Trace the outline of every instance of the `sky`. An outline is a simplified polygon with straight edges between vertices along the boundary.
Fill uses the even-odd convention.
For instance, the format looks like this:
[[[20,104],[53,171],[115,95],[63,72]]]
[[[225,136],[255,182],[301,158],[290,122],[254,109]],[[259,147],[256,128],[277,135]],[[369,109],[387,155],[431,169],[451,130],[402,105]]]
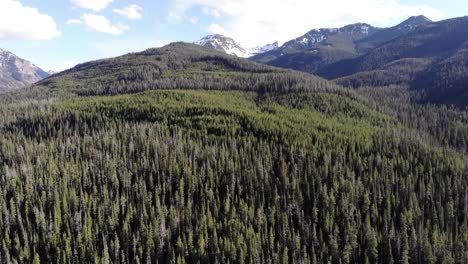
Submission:
[[[29,60],[45,70],[61,71],[82,62],[121,55],[131,52],[137,52],[153,47],[159,47],[175,41],[193,42],[207,35],[216,33],[232,37],[241,44],[248,47],[260,46],[277,41],[281,43],[304,34],[313,28],[338,27],[353,23],[363,22],[382,27],[386,27],[396,25],[410,16],[422,14],[435,21],[468,15],[468,5],[464,4],[465,0],[275,0],[0,0],[0,48],[10,51],[21,57]]]

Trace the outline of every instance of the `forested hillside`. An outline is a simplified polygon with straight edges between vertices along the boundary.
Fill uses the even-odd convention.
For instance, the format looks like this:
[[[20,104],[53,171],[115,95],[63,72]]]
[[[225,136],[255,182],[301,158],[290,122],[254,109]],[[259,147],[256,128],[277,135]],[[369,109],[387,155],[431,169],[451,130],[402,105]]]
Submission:
[[[176,43],[162,48],[84,64],[45,80],[33,87],[0,96],[0,247],[0,262],[35,263],[300,263],[468,263],[468,112],[446,106],[420,105],[412,92],[400,86],[351,90],[314,76],[258,64],[190,44]]]
[[[192,44],[174,43],[162,48],[156,49],[150,49],[143,52],[125,55],[120,57],[86,63],[53,76],[38,83],[38,86],[46,86],[48,91],[54,94],[101,95],[142,92],[147,90],[162,89],[192,89],[260,91],[264,92],[271,91],[287,92],[292,91],[303,91],[319,89],[326,90],[334,89],[338,86],[323,79],[311,75],[273,67],[253,62],[226,54],[222,52]]]

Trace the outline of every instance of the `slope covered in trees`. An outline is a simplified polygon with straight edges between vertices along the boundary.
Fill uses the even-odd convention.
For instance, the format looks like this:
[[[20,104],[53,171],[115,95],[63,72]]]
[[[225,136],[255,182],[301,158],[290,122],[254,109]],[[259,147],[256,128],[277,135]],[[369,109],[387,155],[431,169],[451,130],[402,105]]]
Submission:
[[[44,86],[54,94],[99,95],[130,93],[159,89],[195,89],[220,90],[273,91],[287,92],[292,91],[325,90],[335,89],[337,85],[311,75],[273,67],[256,63],[243,59],[228,55],[222,52],[192,44],[182,43],[174,43],[158,49],[150,49],[143,52],[130,54],[115,58],[85,63],[66,71],[39,82],[37,89]]]
[[[462,263],[468,262],[468,112],[438,105],[414,105],[412,93],[402,87],[366,88],[350,91],[319,78],[260,65],[187,44],[173,44],[164,48],[86,64],[49,79],[30,89],[0,96],[0,248],[0,262],[151,263]],[[115,77],[129,72],[139,78],[125,77],[125,82]],[[163,68],[161,75],[146,74]],[[175,82],[164,88],[166,78]]]

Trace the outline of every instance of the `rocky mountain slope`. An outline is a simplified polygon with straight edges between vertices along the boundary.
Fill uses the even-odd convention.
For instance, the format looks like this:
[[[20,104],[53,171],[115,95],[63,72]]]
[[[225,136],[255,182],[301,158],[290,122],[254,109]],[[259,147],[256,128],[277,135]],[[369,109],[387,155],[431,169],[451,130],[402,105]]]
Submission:
[[[49,74],[32,63],[31,62],[21,58],[10,52],[0,49],[0,92],[8,91],[20,88],[26,85],[29,85],[49,76]]]

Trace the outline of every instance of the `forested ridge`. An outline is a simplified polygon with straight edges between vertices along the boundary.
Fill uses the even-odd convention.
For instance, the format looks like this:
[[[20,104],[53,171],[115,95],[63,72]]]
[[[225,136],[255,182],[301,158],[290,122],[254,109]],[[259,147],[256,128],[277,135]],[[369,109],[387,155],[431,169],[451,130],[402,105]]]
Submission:
[[[468,263],[468,112],[458,108],[417,103],[416,95],[403,86],[361,88],[353,91],[316,77],[253,63],[187,44],[178,43],[162,48],[103,61],[91,62],[45,80],[35,87],[0,96],[0,262],[35,263],[403,263]]]
[[[115,58],[85,63],[41,81],[35,88],[38,89],[42,86],[46,86],[51,93],[64,95],[75,94],[83,96],[134,93],[158,89],[194,89],[217,90],[235,90],[269,92],[279,92],[325,90],[336,90],[338,85],[312,75],[255,63],[211,49],[184,43],[173,43],[164,47],[156,49],[149,49],[143,52],[129,54]]]

